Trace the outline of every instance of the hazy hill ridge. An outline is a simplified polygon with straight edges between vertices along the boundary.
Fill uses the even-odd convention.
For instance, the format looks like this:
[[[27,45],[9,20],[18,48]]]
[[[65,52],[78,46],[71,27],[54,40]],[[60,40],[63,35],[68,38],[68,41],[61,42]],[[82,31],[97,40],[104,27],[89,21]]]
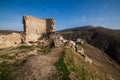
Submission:
[[[78,38],[82,38],[88,42],[90,44],[102,50],[108,54],[106,55],[109,55],[112,59],[116,60],[120,65],[120,30],[115,30],[102,27],[98,26],[100,27],[86,26],[82,26],[84,27],[78,27],[62,30],[58,32],[63,35],[66,39],[70,39],[74,40]]]

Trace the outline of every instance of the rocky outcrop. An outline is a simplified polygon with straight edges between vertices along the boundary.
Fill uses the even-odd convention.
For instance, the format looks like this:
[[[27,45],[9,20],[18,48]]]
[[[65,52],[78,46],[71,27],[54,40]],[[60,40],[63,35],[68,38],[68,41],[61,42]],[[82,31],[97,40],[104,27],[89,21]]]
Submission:
[[[79,54],[84,55],[84,50],[81,46],[77,45],[75,46],[76,48],[76,52],[81,53]]]
[[[22,41],[27,42],[35,42],[39,40],[42,36],[44,34],[49,33],[54,31],[54,21],[56,20],[52,19],[46,19],[36,18],[32,16],[23,16],[23,20],[24,30],[24,40]]]
[[[63,41],[64,40],[62,36],[55,32],[53,34],[52,32],[49,36],[49,39],[52,47],[53,46],[58,47],[64,44]]]
[[[71,41],[67,41],[66,44],[68,47],[75,51],[76,50],[75,45],[76,47],[76,43],[74,41],[70,40]]]
[[[78,40],[77,38],[75,42],[79,44],[83,44],[84,42],[82,39],[78,38]]]
[[[85,56],[85,61],[91,64],[92,64],[92,60],[86,55]]]

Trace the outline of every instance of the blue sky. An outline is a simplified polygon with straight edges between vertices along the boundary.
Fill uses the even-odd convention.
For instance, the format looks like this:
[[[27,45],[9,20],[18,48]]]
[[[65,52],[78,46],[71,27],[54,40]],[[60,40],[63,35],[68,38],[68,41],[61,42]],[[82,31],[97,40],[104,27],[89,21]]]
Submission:
[[[103,26],[108,28],[119,29],[120,29],[120,0],[0,0],[0,29],[5,30],[5,29],[10,30],[23,30],[22,17],[24,15],[30,15],[41,18],[55,18],[56,20],[56,30],[59,30],[67,28],[82,26],[86,25]]]

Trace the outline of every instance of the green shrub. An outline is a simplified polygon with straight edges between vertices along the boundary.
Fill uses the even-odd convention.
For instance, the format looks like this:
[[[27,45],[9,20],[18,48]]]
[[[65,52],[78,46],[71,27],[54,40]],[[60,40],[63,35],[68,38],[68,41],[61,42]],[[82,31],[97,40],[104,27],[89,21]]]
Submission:
[[[61,80],[70,80],[70,78],[68,76],[70,75],[70,71],[68,69],[66,64],[64,60],[66,51],[64,50],[63,50],[61,55],[58,61],[58,62],[55,63],[56,68],[60,71],[60,75],[62,76]]]
[[[5,62],[0,63],[0,80],[14,80],[12,76],[12,72],[10,67],[10,63],[9,65],[8,63],[4,61]]]
[[[31,49],[33,47],[31,46],[27,46],[23,45],[17,48],[20,49]]]
[[[11,56],[7,54],[3,55],[1,55],[0,58],[4,59],[8,59],[12,60],[15,59],[15,56]]]
[[[76,77],[74,77],[78,80],[88,80],[93,79],[94,80],[93,77],[93,75],[91,71],[87,70],[85,66],[84,67],[84,63],[79,63],[78,61],[78,64],[75,64],[73,56],[74,56],[74,52],[73,54],[71,49],[68,49],[64,48],[64,50],[63,50],[59,59],[55,64],[56,67],[59,72],[58,78],[59,77],[61,77],[61,80],[70,80],[69,76],[71,73],[72,72],[76,73]]]

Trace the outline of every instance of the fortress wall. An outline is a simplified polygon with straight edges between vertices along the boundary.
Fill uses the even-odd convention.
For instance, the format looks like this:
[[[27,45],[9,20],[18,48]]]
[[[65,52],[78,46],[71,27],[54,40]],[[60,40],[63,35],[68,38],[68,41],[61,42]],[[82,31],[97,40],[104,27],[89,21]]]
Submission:
[[[54,32],[55,30],[55,19],[51,18],[52,19],[47,19],[47,23],[46,27],[47,27],[46,31],[49,33],[50,32]]]
[[[16,46],[19,44],[21,44],[23,42],[27,43],[28,42],[36,42],[41,38],[43,34],[48,34],[46,33],[54,32],[54,21],[56,20],[52,19],[46,19],[36,18],[32,16],[23,16],[23,22],[24,32],[22,33],[12,32],[8,34],[0,34],[0,48],[4,48]]]
[[[0,48],[14,47],[15,46],[19,45],[21,42],[22,35],[19,33],[13,33],[5,35],[0,35]]]
[[[30,41],[34,42],[38,41],[39,38],[41,38],[42,34],[46,34],[49,30],[49,32],[52,31],[53,31],[54,27],[53,29],[54,25],[54,19],[46,19],[36,18],[32,16],[23,16],[23,20],[24,30],[25,35],[24,42],[30,42]]]

